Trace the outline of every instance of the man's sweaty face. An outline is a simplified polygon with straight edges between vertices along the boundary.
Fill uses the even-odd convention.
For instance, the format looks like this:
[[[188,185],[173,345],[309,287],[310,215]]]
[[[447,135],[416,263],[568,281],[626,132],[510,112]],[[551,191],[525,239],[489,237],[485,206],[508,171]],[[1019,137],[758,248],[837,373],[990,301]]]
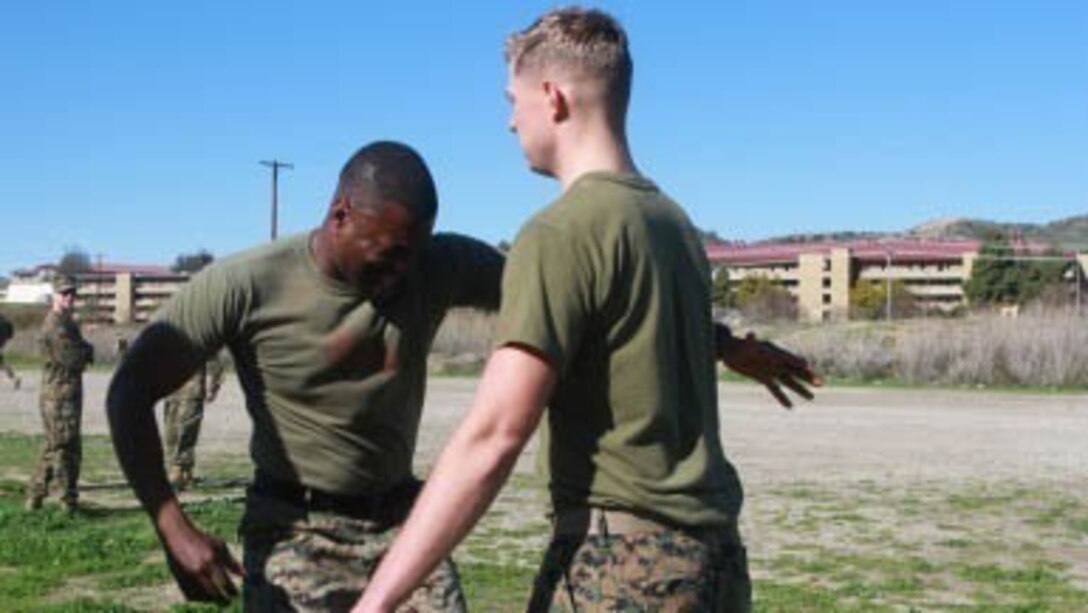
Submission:
[[[369,297],[387,299],[394,295],[400,282],[413,266],[429,235],[429,225],[414,218],[407,209],[393,201],[377,207],[351,208],[340,232],[340,253],[341,269],[347,281],[353,284]]]

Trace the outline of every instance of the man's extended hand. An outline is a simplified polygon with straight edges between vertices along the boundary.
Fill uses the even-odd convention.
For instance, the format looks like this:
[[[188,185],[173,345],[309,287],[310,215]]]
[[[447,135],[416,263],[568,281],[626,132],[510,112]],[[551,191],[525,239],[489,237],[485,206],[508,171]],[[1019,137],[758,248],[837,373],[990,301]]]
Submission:
[[[187,600],[202,602],[213,602],[223,605],[228,604],[237,594],[237,588],[231,578],[232,574],[240,577],[244,575],[244,570],[222,540],[202,532],[190,524],[162,536],[169,568]]]
[[[750,333],[742,339],[732,337],[719,345],[719,356],[725,365],[737,373],[763,384],[780,404],[787,408],[793,407],[793,403],[783,390],[782,385],[788,388],[809,401],[814,397],[808,386],[820,387],[823,383],[814,373],[805,359],[785,350],[770,342],[758,340],[754,334]]]

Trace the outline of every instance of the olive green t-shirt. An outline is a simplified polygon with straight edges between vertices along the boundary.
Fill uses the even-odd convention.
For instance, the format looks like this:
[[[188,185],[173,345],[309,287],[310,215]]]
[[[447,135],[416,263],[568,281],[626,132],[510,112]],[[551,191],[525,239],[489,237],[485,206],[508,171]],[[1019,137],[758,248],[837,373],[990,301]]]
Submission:
[[[425,391],[426,359],[434,334],[448,309],[459,305],[497,310],[503,258],[494,248],[460,235],[437,234],[391,304],[379,305],[363,297],[357,289],[321,274],[311,254],[307,235],[296,236],[233,256],[212,265],[199,273],[156,315],[158,320],[176,328],[198,354],[208,358],[225,345],[231,351],[253,423],[250,452],[257,469],[272,477],[339,494],[378,493],[409,477]]]
[[[509,255],[503,278],[503,298],[498,331],[500,344],[525,347],[545,357],[558,372],[558,385],[549,405],[542,462],[556,510],[589,506],[629,510],[688,526],[714,526],[736,521],[742,497],[739,480],[720,447],[708,265],[700,239],[682,209],[645,178],[592,172],[577,179],[560,199],[539,213],[523,227]]]

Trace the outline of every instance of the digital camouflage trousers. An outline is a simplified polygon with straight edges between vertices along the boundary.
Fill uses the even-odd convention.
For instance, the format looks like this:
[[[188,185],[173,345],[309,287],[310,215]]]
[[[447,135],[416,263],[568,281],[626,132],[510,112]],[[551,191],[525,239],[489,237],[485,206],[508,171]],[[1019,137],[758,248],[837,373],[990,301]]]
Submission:
[[[163,416],[165,435],[166,463],[191,471],[195,464],[195,450],[199,436],[201,424],[204,412],[204,401],[200,399],[195,400],[171,398],[164,400]]]
[[[249,492],[240,531],[244,547],[244,564],[247,575],[243,587],[244,608],[247,612],[273,613],[288,612],[315,613],[348,612],[359,598],[371,575],[390,546],[395,535],[395,527],[329,513],[309,512],[302,506]],[[466,607],[458,575],[452,561],[446,559],[398,611],[399,613],[466,612]]]
[[[82,452],[81,441],[81,396],[77,394],[74,398],[53,399],[49,398],[43,399],[40,404],[43,423],[44,443],[32,474],[27,490],[27,498],[38,502],[47,497],[51,485],[55,483],[63,487],[62,500],[68,506],[74,506],[78,499],[78,482],[80,473]]]
[[[745,550],[735,529],[704,530],[694,534],[663,526],[656,529],[627,534],[554,535],[537,576],[528,609],[529,613],[639,613],[662,612],[706,613],[750,613],[751,591]]]

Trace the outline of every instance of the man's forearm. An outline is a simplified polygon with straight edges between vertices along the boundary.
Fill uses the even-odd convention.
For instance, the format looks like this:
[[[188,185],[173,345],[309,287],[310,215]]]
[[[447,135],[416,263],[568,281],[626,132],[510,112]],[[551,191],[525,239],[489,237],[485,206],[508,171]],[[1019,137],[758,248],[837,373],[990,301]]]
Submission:
[[[368,586],[356,611],[392,611],[468,533],[488,507],[507,478],[525,444],[537,427],[545,404],[554,386],[554,371],[540,358],[518,349],[502,348],[489,360],[473,407],[442,454],[406,524]]]
[[[714,325],[715,347],[716,353],[719,359],[725,360],[727,356],[734,352],[742,341],[733,335],[731,329],[724,324],[715,321]]]
[[[120,465],[141,504],[151,517],[157,529],[169,528],[180,508],[164,473],[161,443],[154,417],[153,409],[156,398],[123,365],[111,384],[107,400],[107,412],[113,445]]]
[[[441,456],[395,545],[385,557],[366,594],[373,594],[375,601],[391,608],[405,599],[456,546],[468,533],[488,508],[505,482],[519,454],[511,449],[503,450],[498,446],[463,435],[450,443]]]

